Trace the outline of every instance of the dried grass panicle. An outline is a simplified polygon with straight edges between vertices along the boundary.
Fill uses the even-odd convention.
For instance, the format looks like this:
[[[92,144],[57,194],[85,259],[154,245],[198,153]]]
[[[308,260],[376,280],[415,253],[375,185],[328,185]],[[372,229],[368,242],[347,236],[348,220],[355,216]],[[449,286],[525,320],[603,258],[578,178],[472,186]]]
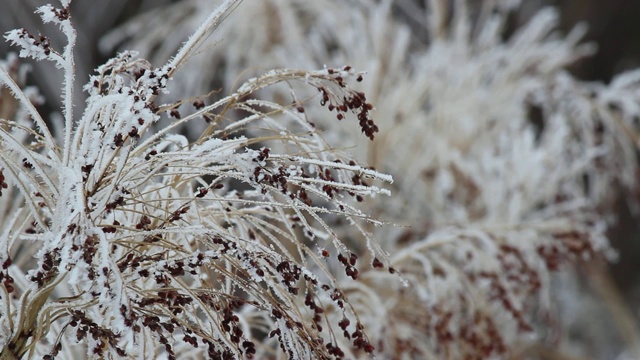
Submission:
[[[305,101],[320,93],[321,101],[348,121],[359,122],[364,135],[372,139],[378,130],[368,112],[372,107],[364,95],[348,85],[362,76],[349,67],[314,71],[274,70],[245,82],[228,96],[213,100],[203,95],[164,105],[156,102],[171,89],[171,80],[190,68],[189,58],[238,1],[226,1],[215,10],[167,64],[156,68],[132,51],[122,52],[98,68],[84,89],[90,94],[84,105],[73,100],[75,30],[67,0],[60,9],[49,5],[38,9],[43,21],[56,23],[69,40],[63,50],[53,48],[45,36],[35,36],[23,29],[9,32],[5,38],[21,48],[21,56],[54,62],[64,73],[62,121],[43,116],[35,107],[34,92],[17,80],[13,57],[0,71],[0,79],[16,100],[3,91],[2,102],[14,101],[16,111],[4,113],[0,129],[1,240],[0,337],[3,358],[41,357],[52,358],[144,358],[198,356],[213,358],[339,357],[374,351],[361,327],[357,311],[345,298],[325,258],[349,258],[343,270],[356,281],[359,266],[353,244],[345,244],[325,221],[340,216],[362,230],[360,248],[368,248],[371,257],[387,258],[363,228],[365,223],[379,224],[355,206],[359,200],[389,191],[360,181],[391,182],[391,177],[361,166],[331,147],[314,128],[311,122],[336,121],[335,115],[322,119],[304,112]],[[279,84],[297,84],[296,93],[284,104],[258,99],[258,91]],[[189,139],[176,130],[198,121],[206,125],[198,137]],[[349,346],[339,348],[335,337],[347,337]],[[343,335],[349,322],[358,331]],[[174,117],[166,126],[157,125],[162,118]],[[339,312],[340,319],[324,315]]]

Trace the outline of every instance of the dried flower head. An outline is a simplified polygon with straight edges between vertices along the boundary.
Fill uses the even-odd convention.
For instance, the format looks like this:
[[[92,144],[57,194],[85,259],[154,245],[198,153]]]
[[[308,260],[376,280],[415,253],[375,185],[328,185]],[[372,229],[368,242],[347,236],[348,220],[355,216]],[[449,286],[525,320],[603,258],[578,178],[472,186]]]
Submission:
[[[208,104],[188,99],[172,104],[157,104],[160,95],[170,92],[172,78],[190,66],[187,61],[199,44],[240,1],[228,0],[215,9],[169,62],[156,68],[133,52],[123,52],[96,69],[84,89],[90,94],[84,108],[74,102],[73,80],[76,76],[73,57],[76,34],[66,0],[59,9],[49,5],[38,8],[43,21],[57,23],[69,41],[61,51],[52,47],[45,37],[35,37],[24,29],[8,32],[5,38],[22,48],[21,56],[52,61],[64,72],[62,139],[53,137],[49,121],[37,111],[29,95],[3,65],[0,80],[13,95],[29,121],[3,119],[0,128],[0,175],[2,214],[12,214],[2,219],[0,286],[0,331],[1,357],[76,358],[83,353],[90,358],[170,358],[200,356],[212,358],[341,357],[374,350],[364,331],[346,335],[348,346],[337,346],[336,339],[349,322],[359,324],[357,311],[344,296],[325,257],[347,256],[344,268],[354,281],[358,278],[357,257],[326,222],[339,216],[361,230],[360,243],[372,256],[387,257],[368,235],[364,224],[379,224],[353,205],[361,199],[389,192],[353,179],[391,182],[391,177],[360,166],[332,148],[312,126],[310,116],[290,105],[302,106],[310,96],[296,93],[287,105],[258,99],[257,94],[263,89],[283,83],[314,90],[309,94],[320,93],[323,103],[340,105],[340,114],[349,120],[352,112],[365,135],[372,139],[377,130],[368,112],[372,108],[364,94],[348,87],[360,75],[350,68],[333,71],[274,70],[247,81],[228,95]],[[204,118],[208,119],[205,129],[193,140],[175,130]],[[192,113],[177,110],[187,100],[195,105]],[[340,313],[340,319],[325,316],[325,309]],[[172,116],[166,127],[158,125],[159,118]]]

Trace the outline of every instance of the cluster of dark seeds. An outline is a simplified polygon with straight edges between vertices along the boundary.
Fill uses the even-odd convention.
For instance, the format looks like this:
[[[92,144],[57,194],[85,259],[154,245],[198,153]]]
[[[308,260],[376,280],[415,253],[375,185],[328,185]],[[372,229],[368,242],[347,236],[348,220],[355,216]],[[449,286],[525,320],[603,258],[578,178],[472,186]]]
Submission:
[[[465,359],[474,360],[480,360],[488,358],[496,354],[503,354],[507,352],[507,348],[504,340],[501,336],[497,326],[493,318],[481,313],[480,311],[476,311],[473,317],[474,321],[470,324],[466,322],[462,325],[459,338],[476,350],[475,355],[467,354]]]
[[[134,102],[130,110],[133,115],[137,117],[137,123],[141,126],[145,124],[145,118],[157,113],[159,109],[153,100],[159,94],[161,89],[165,88],[171,68],[161,69],[147,69],[139,66],[139,64],[131,65],[129,62],[132,58],[131,54],[126,53],[119,56],[118,61],[114,61],[112,65],[105,68],[99,77],[95,76],[92,77],[92,84],[93,88],[97,94],[104,95],[108,94],[112,92],[123,93],[123,85],[114,85],[117,84],[105,76],[109,74],[112,78],[116,73],[124,73],[133,78],[135,82],[128,91],[127,95],[131,96]],[[111,148],[115,149],[124,145],[125,140],[130,139],[132,140],[140,138],[140,131],[137,127],[133,125],[121,132],[116,133],[113,137],[113,143]],[[98,124],[98,128],[101,132],[105,132],[105,128],[103,124]],[[152,96],[147,97],[147,89],[151,90]],[[140,110],[140,107],[134,103],[141,103],[144,110]],[[119,64],[116,68],[114,64]]]
[[[2,269],[0,272],[0,281],[4,286],[8,293],[12,293],[14,291],[13,282],[14,284],[14,279],[9,275],[8,270],[8,269],[12,262],[11,258],[10,258],[7,253],[7,257],[6,259],[2,264]]]
[[[195,196],[197,198],[202,198],[208,193],[210,189],[205,187],[199,187]],[[225,185],[221,183],[218,183],[210,185],[210,188],[215,189],[222,189],[224,186]]]
[[[199,110],[205,107],[205,102],[199,99],[192,103],[193,107],[197,110]]]
[[[43,35],[38,35],[37,37],[31,34],[25,29],[19,29],[19,38],[28,41],[32,45],[39,48],[43,51],[45,55],[49,56],[52,50],[49,38]]]
[[[321,179],[326,181],[335,182],[335,180],[330,169],[326,168],[326,169],[319,167],[318,175]],[[336,186],[328,185],[330,184],[327,184],[323,185],[322,190],[323,191],[331,198],[333,198],[334,194],[340,192],[340,191]]]
[[[374,139],[374,134],[379,131],[377,126],[372,119],[369,112],[373,109],[373,105],[367,102],[366,95],[362,92],[347,89],[346,93],[341,100],[331,95],[330,91],[325,87],[320,86],[318,89],[322,95],[320,102],[321,106],[327,106],[328,110],[337,112],[336,118],[341,121],[347,112],[351,112],[356,114],[362,131],[366,136],[372,140]],[[331,68],[327,70],[341,88],[346,89],[346,85],[343,78],[337,74],[339,72]],[[348,71],[352,68],[346,65],[343,70]],[[360,75],[357,80],[362,82],[362,78]]]
[[[76,337],[79,342],[89,335],[98,342],[92,350],[93,354],[99,356],[103,355],[107,344],[113,348],[119,356],[124,357],[126,356],[126,352],[118,346],[119,335],[108,329],[102,328],[89,318],[88,318],[84,312],[77,310],[73,310],[71,313],[71,320],[69,326],[77,328]]]
[[[140,276],[145,277],[149,277],[149,271],[146,269],[140,269],[141,267],[157,263],[158,261],[162,260],[163,257],[161,253],[156,254],[152,255],[139,255],[131,251],[128,255],[118,262],[118,267],[120,272],[125,272],[126,268],[131,268],[133,272],[137,270]]]
[[[30,162],[29,162],[27,158],[23,158],[22,161],[23,166],[28,169],[33,169],[33,164]]]
[[[193,302],[193,298],[187,295],[181,294],[174,290],[161,290],[157,292],[157,297],[146,297],[140,300],[138,304],[142,307],[151,305],[156,304],[160,304],[164,307],[168,309],[175,315],[177,315],[183,312],[184,306],[191,304]]]
[[[116,227],[122,225],[116,220],[114,220],[113,225],[114,226],[104,226],[102,227],[102,231],[105,233],[114,233],[118,230],[117,229]]]
[[[231,341],[236,344],[242,347],[246,358],[252,359],[256,352],[255,344],[247,339],[246,338],[239,322],[239,317],[233,312],[246,304],[256,305],[257,303],[238,298],[234,300],[220,302],[215,299],[209,294],[204,293],[198,295],[201,301],[209,306],[222,316],[221,327],[222,331],[228,334]],[[209,350],[213,348],[211,343]]]
[[[253,161],[259,163],[253,170],[252,180],[262,185],[261,193],[266,194],[269,188],[274,188],[289,196],[292,200],[297,199],[308,206],[312,206],[314,202],[307,190],[303,187],[288,187],[290,180],[287,179],[292,175],[291,170],[282,163],[270,162],[269,159],[270,148],[262,148]],[[326,194],[329,198],[333,198],[338,194],[346,193],[353,197],[359,202],[365,201],[363,196],[353,191],[341,189],[339,185],[327,184],[322,184],[320,190]],[[337,182],[332,169],[327,167],[317,166],[316,171],[319,179],[329,182]],[[356,185],[369,186],[362,178],[362,175],[355,173],[351,179],[352,184]],[[306,173],[305,168],[298,168],[295,175],[304,179],[312,177]],[[206,195],[206,189],[202,189],[198,197]],[[355,161],[351,160],[348,165],[355,166]],[[341,211],[345,210],[343,206],[339,204]],[[336,163],[340,163],[340,160],[335,160]]]
[[[145,156],[145,160],[149,161],[153,156],[157,155],[157,151],[153,149],[146,155]]]
[[[288,353],[290,359],[296,358],[295,357],[291,349],[287,350],[285,346],[286,340],[283,338],[281,329],[275,329],[270,332],[269,335],[270,338],[277,337],[282,351]],[[285,317],[284,313],[275,306],[272,310],[271,315],[276,319],[281,319]],[[291,320],[287,319],[285,323],[288,329],[293,329],[294,327],[301,328],[303,327],[301,323],[295,323]]]
[[[108,213],[116,209],[117,207],[122,206],[125,204],[125,200],[123,196],[118,196],[114,201],[106,204],[105,207],[107,213]],[[130,195],[131,194],[128,190],[119,188],[117,185],[114,190],[118,190],[122,191],[122,193],[126,195]]]
[[[346,275],[351,277],[352,279],[356,280],[358,277],[359,272],[357,268],[355,266],[358,258],[356,254],[352,253],[351,252],[349,258],[347,258],[341,254],[338,254],[337,258],[345,267],[345,271]]]
[[[344,351],[337,346],[338,345],[334,345],[330,342],[326,344],[326,347],[330,355],[332,355],[339,359],[343,358],[345,356]]]
[[[461,321],[459,331],[453,333],[450,329],[454,327],[452,323],[456,322],[455,317],[460,314],[450,309],[443,309],[441,305],[436,305],[429,308],[430,318],[435,320],[434,326],[429,326],[426,330],[428,335],[436,338],[439,350],[443,353],[447,352],[447,347],[456,346],[464,346],[474,350],[466,352],[464,360],[480,360],[490,358],[507,352],[505,341],[499,331],[494,319],[481,311],[475,310],[470,314],[472,321]],[[402,346],[411,347],[414,345],[408,344],[402,344]]]
[[[223,344],[216,347],[213,342],[212,342],[204,338],[204,342],[208,345],[208,355],[210,359],[231,360],[235,360],[236,358],[231,350],[229,349]],[[247,356],[249,358],[253,358],[251,357]],[[222,349],[218,348],[221,347]]]
[[[2,167],[0,167],[0,196],[2,196],[2,189],[4,189],[8,188],[8,184],[5,181],[5,176],[4,176]]]
[[[184,206],[174,211],[171,215],[169,219],[169,221],[170,223],[176,221],[181,220],[183,215],[189,211],[190,207],[188,206]]]
[[[508,295],[508,290],[506,285],[502,279],[502,275],[495,272],[483,271],[471,273],[468,276],[471,281],[476,281],[482,279],[483,282],[489,282],[490,290],[490,300],[500,303],[506,312],[510,313],[518,325],[520,331],[531,331],[533,330],[526,320],[524,311],[516,306]]]
[[[152,221],[151,220],[148,215],[143,215],[138,222],[135,227],[138,230],[150,230],[149,224],[150,225]]]
[[[314,325],[320,333],[323,329],[321,324],[322,320],[322,313],[324,313],[324,309],[316,304],[312,293],[307,292],[305,299],[305,305],[311,309],[314,313],[313,319]]]
[[[372,267],[376,269],[382,269],[385,267],[384,263],[377,258],[374,258],[372,262]],[[393,267],[389,267],[388,270],[388,271],[390,274],[394,274],[398,271]]]
[[[56,248],[51,251],[45,253],[43,263],[42,261],[41,267],[34,275],[30,277],[30,280],[36,283],[40,289],[45,285],[58,274],[58,266],[60,263],[60,248]]]
[[[552,234],[556,241],[551,244],[539,245],[536,250],[538,254],[545,262],[547,267],[551,270],[558,270],[561,264],[571,259],[592,258],[596,255],[596,251],[591,244],[588,232],[573,231],[563,232]]]
[[[181,340],[197,348],[199,345],[199,340],[204,344],[209,346],[209,354],[216,353],[215,347],[213,343],[197,334],[191,329],[185,326],[176,320],[177,316],[184,311],[184,308],[192,304],[194,299],[190,296],[182,294],[172,289],[158,290],[157,296],[148,296],[142,299],[134,301],[139,308],[146,308],[160,306],[171,311],[172,315],[164,319],[160,316],[145,312],[141,314],[129,310],[123,304],[120,308],[120,312],[125,319],[125,325],[131,328],[136,333],[140,332],[144,326],[156,335],[167,353],[169,359],[178,359],[169,340],[168,335],[174,334],[178,329],[182,334]],[[204,298],[204,294],[199,297],[211,305],[214,303]],[[200,260],[195,260],[188,263],[195,266]],[[132,265],[139,261],[132,258]]]
[[[353,345],[358,349],[364,350],[367,354],[372,354],[375,349],[374,347],[368,340],[365,336],[364,331],[363,333],[364,328],[362,324],[358,322],[356,325],[356,330],[350,335],[353,339]]]
[[[70,17],[69,9],[67,8],[63,8],[61,9],[52,9],[55,15],[60,21],[64,21],[69,19]]]
[[[294,295],[298,295],[298,287],[295,286],[300,279],[301,271],[300,267],[293,263],[288,261],[283,261],[276,266],[276,271],[280,274],[282,279],[282,283],[287,287],[289,292]]]

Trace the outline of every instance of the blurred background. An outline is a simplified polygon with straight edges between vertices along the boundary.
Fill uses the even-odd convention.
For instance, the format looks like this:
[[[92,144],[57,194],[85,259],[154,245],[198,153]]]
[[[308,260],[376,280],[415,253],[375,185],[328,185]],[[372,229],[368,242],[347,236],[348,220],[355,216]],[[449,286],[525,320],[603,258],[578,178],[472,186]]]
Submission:
[[[514,27],[523,23],[538,10],[546,5],[560,8],[561,18],[560,30],[567,32],[579,22],[587,22],[588,30],[585,41],[597,43],[598,50],[595,55],[581,61],[570,70],[580,79],[607,82],[616,74],[626,70],[637,68],[640,64],[640,2],[625,0],[527,0],[522,3],[518,16],[514,21]],[[186,1],[180,0],[111,0],[107,1],[73,1],[72,6],[75,17],[74,22],[79,29],[78,44],[84,50],[76,55],[79,73],[89,74],[92,70],[115,53],[99,50],[99,39],[112,29],[136,16],[155,8],[159,8]],[[50,27],[43,27],[38,16],[34,14],[33,9],[51,2],[47,0],[6,0],[2,3],[4,8],[0,15],[0,29],[3,33],[12,29],[22,27],[33,30],[40,29],[53,38],[54,44],[61,44],[61,34]],[[36,65],[32,79],[48,97],[59,94],[58,82],[45,81],[48,76],[54,76],[45,67],[49,64],[41,63]],[[412,10],[412,6],[398,5],[395,11],[416,30],[424,27],[413,17],[406,14]],[[0,42],[0,53],[5,54],[12,49],[6,42]],[[424,8],[423,0],[411,0],[398,3],[413,3],[414,7]],[[86,79],[79,79],[83,85]]]

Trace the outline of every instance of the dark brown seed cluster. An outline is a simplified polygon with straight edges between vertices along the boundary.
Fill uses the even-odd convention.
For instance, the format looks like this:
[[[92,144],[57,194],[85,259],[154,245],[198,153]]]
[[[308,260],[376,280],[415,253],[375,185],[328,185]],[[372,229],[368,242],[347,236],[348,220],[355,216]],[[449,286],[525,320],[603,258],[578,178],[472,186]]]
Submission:
[[[355,266],[358,258],[356,254],[352,253],[350,253],[349,258],[346,257],[341,254],[338,254],[337,258],[345,267],[345,271],[346,275],[351,277],[352,279],[356,280],[358,277],[359,272],[357,268]]]
[[[114,136],[113,142],[116,148],[117,147],[121,147],[124,143],[124,138],[122,133],[119,133]]]
[[[491,301],[500,303],[505,311],[511,314],[517,323],[520,331],[529,331],[533,330],[526,319],[525,314],[521,308],[517,307],[509,296],[507,285],[498,273],[486,271],[482,271],[468,274],[469,279],[473,282],[476,282],[480,280],[483,282],[488,282],[490,290],[489,292]]]
[[[27,158],[23,158],[22,161],[23,166],[28,169],[33,169],[33,164],[28,161]]]
[[[251,179],[257,183],[263,185],[261,190],[263,194],[267,193],[268,189],[277,189],[284,194],[287,194],[291,200],[299,200],[307,206],[311,206],[315,203],[308,190],[302,186],[289,187],[290,182],[289,177],[292,175],[303,179],[302,182],[305,183],[304,179],[311,178],[306,172],[304,167],[292,171],[290,167],[287,167],[286,163],[279,159],[274,161],[269,160],[269,148],[262,148],[258,154],[253,160],[259,164],[254,169]],[[323,192],[330,198],[334,198],[336,194],[346,193],[353,197],[359,202],[364,201],[364,197],[356,192],[341,188],[335,174],[336,169],[332,169],[324,166],[315,166],[314,172],[318,178],[330,183],[324,183],[316,189]],[[355,185],[370,186],[362,178],[361,174],[353,174],[351,178],[351,183]],[[355,166],[356,162],[350,160],[350,165]],[[338,205],[341,211],[345,210],[342,205]],[[340,163],[340,160],[335,160],[336,163]],[[315,186],[311,184],[306,184],[309,186]]]
[[[62,9],[53,9],[55,15],[60,21],[64,21],[69,19],[70,17],[69,9],[68,8],[64,8]]]
[[[520,250],[512,246],[502,245],[497,257],[504,273],[500,274],[493,272],[481,272],[468,275],[471,281],[482,279],[490,283],[490,292],[491,300],[499,302],[512,316],[518,323],[520,331],[531,331],[531,327],[526,321],[521,310],[516,307],[507,295],[507,285],[502,279],[506,276],[510,284],[516,284],[519,288],[524,289],[530,293],[536,291],[541,285],[536,271],[527,264]],[[593,251],[586,236],[577,232],[568,232],[553,235],[559,242],[538,246],[538,255],[543,259],[550,270],[556,270],[572,256],[592,255]],[[501,353],[505,351],[504,343],[492,320],[487,318],[482,314],[477,314],[475,322],[472,327],[463,326],[461,334],[463,339],[480,351],[481,357],[470,357],[470,359],[480,359],[495,353]],[[441,340],[447,340],[448,336],[440,334]],[[470,253],[466,256],[471,260],[474,254]],[[487,328],[481,331],[477,329]]]
[[[159,340],[164,347],[169,359],[177,359],[177,355],[174,351],[172,343],[178,339],[197,348],[202,344],[208,347],[209,357],[217,359],[233,359],[233,352],[220,340],[211,340],[195,329],[187,327],[176,319],[190,307],[194,306],[194,298],[169,287],[171,281],[169,276],[174,277],[184,276],[187,272],[197,276],[199,267],[203,265],[207,258],[203,253],[194,254],[186,259],[176,261],[165,266],[155,266],[163,257],[162,253],[153,256],[139,255],[132,252],[119,262],[118,267],[121,272],[136,271],[143,277],[147,277],[152,274],[143,266],[157,267],[153,275],[159,287],[155,296],[148,296],[134,301],[136,308],[145,309],[144,311],[129,309],[122,304],[120,311],[125,320],[125,325],[129,327],[135,332],[140,332],[143,327],[149,329]],[[245,338],[238,316],[234,314],[234,309],[238,308],[247,303],[241,299],[237,301],[220,301],[208,293],[199,293],[198,297],[203,303],[215,310],[221,317],[221,330],[227,334],[229,339],[243,349],[246,358],[252,358],[256,351],[254,343]],[[157,309],[165,309],[171,313],[164,315]],[[222,244],[223,240],[216,238],[214,243]],[[182,333],[180,337],[175,336],[177,329]]]
[[[367,102],[366,95],[362,92],[348,89],[343,79],[335,69],[327,69],[329,74],[337,83],[339,87],[347,90],[344,96],[340,99],[332,95],[331,91],[325,87],[319,85],[318,89],[321,93],[321,97],[320,104],[327,107],[329,111],[337,111],[336,118],[341,121],[347,112],[351,112],[356,114],[362,132],[373,141],[375,134],[379,131],[378,127],[371,118],[370,112],[373,108],[372,104]],[[345,66],[342,70],[347,71],[351,70],[350,66]],[[363,77],[359,76],[357,80],[361,81]]]
[[[133,126],[132,126],[131,130],[128,132],[128,136],[131,138],[135,138],[136,139],[140,137],[137,127]]]
[[[113,202],[109,203],[106,204],[105,208],[107,212],[113,211],[114,210],[119,206],[123,206],[125,203],[124,197],[122,196],[118,196]]]
[[[469,321],[461,321],[457,319],[464,311],[448,309],[440,305],[435,305],[428,308],[429,315],[428,322],[432,322],[433,325],[428,326],[426,331],[429,336],[436,339],[438,351],[442,354],[448,354],[451,346],[464,347],[467,351],[462,359],[469,360],[480,360],[503,355],[507,352],[505,341],[496,325],[495,319],[480,310],[475,310],[471,313],[464,316],[469,317]],[[414,345],[405,342],[401,342],[397,345],[406,349],[403,350],[414,348]],[[456,327],[460,330],[453,331]],[[458,322],[460,325],[453,325]]]
[[[465,359],[474,360],[480,360],[489,358],[493,355],[505,354],[507,350],[505,342],[500,333],[494,319],[479,311],[475,311],[472,323],[467,323],[463,324],[460,330],[460,338],[463,342],[468,344],[475,351],[466,355]],[[437,328],[443,333],[442,327]]]
[[[139,230],[150,230],[149,224],[150,225],[151,224],[151,220],[147,215],[143,215],[140,219],[138,223],[136,224],[135,228]]]
[[[51,51],[52,51],[50,41],[48,37],[41,35],[35,36],[31,34],[25,29],[20,29],[18,35],[20,39],[28,40],[32,45],[42,49],[45,55],[50,55]]]
[[[364,332],[364,328],[362,324],[358,322],[356,325],[356,330],[350,335],[353,339],[353,344],[356,348],[364,351],[369,354],[373,354],[375,348],[369,341],[365,336]]]
[[[87,164],[80,167],[83,174],[83,179],[85,182],[94,166],[93,164]]]
[[[5,181],[5,176],[4,176],[2,167],[0,167],[0,196],[2,196],[2,189],[6,189],[8,188],[8,184]]]
[[[297,295],[299,289],[295,285],[300,279],[302,273],[300,267],[293,263],[288,261],[283,261],[277,265],[276,270],[280,275],[282,283],[287,287],[289,292],[294,295]]]
[[[188,206],[184,206],[174,211],[168,221],[170,223],[177,221],[182,219],[182,215],[183,215],[189,211],[190,207]]]
[[[164,257],[162,253],[151,255],[136,255],[133,253],[129,253],[126,257],[118,262],[119,271],[123,273],[129,268],[133,271],[137,271],[140,276],[144,277],[148,277],[150,273],[147,267],[154,265]]]
[[[98,76],[92,76],[91,81],[93,88],[90,92],[95,95],[105,95],[113,93],[121,94],[125,93],[135,102],[128,111],[134,118],[140,127],[146,123],[145,119],[153,118],[158,111],[158,108],[154,101],[155,96],[159,94],[161,90],[165,88],[171,68],[155,69],[146,69],[142,62],[134,62],[132,53],[122,53],[112,61],[102,67]],[[136,126],[130,125],[126,128],[120,129],[113,137],[112,150],[122,146],[127,139],[135,142],[141,135],[141,129]],[[102,132],[106,131],[104,124],[98,123],[97,128]],[[119,75],[125,82],[118,82],[113,79]],[[153,96],[147,96],[150,89]]]
[[[268,161],[270,149],[264,147],[253,161],[257,162],[264,165],[258,165],[254,168],[252,181],[264,185],[262,192],[267,193],[267,187],[278,189],[284,194],[288,193],[291,199],[298,198],[308,205],[311,205],[311,199],[307,196],[306,192],[302,187],[297,193],[290,192],[287,186],[289,182],[288,179],[291,175],[290,170],[286,168],[284,164],[279,162],[268,162],[265,164],[262,162]],[[302,171],[301,177],[309,177],[302,168]]]
[[[319,332],[322,332],[323,328],[321,324],[322,320],[321,314],[324,314],[324,309],[316,304],[312,292],[307,292],[305,299],[305,305],[311,309],[314,313],[313,319],[314,325]]]
[[[34,275],[30,277],[30,280],[36,283],[40,289],[45,285],[58,274],[58,266],[60,263],[60,249],[56,248],[51,251],[45,253],[43,261],[39,270]]]
[[[157,151],[153,149],[145,156],[145,160],[150,160],[153,156],[157,155]]]
[[[38,231],[37,226],[38,226],[37,222],[33,221],[30,224],[31,226],[25,229],[25,233],[28,234],[34,234],[38,233]]]
[[[221,328],[223,332],[227,334],[229,338],[232,342],[241,346],[244,352],[245,358],[252,359],[256,352],[255,344],[251,341],[247,339],[241,327],[240,320],[235,311],[246,304],[256,305],[257,304],[240,298],[232,300],[220,301],[211,295],[203,292],[199,297],[201,301],[211,307],[217,313],[221,315]],[[216,353],[218,357],[214,358],[227,358],[226,352],[228,349],[223,345],[223,351],[216,351],[213,343],[209,343],[207,339],[203,339],[204,343],[209,345],[210,356],[212,351]]]
[[[94,236],[87,236],[85,240],[84,244],[82,244],[82,258],[87,264],[91,264],[93,261],[93,259],[97,250],[98,241],[97,240]]]
[[[326,347],[330,355],[332,355],[339,359],[343,358],[345,355],[344,351],[338,347],[339,346],[333,344],[330,342],[329,341],[326,345]]]
[[[71,320],[69,323],[70,326],[76,328],[76,337],[78,341],[82,341],[85,337],[90,336],[97,342],[96,346],[92,349],[93,354],[99,357],[103,355],[107,345],[114,349],[119,356],[123,357],[127,356],[126,352],[122,349],[118,347],[118,343],[120,336],[109,329],[101,327],[89,318],[88,318],[84,312],[77,310],[73,310],[71,313]],[[55,353],[50,355],[55,356]]]
[[[335,180],[330,169],[326,168],[319,167],[318,175],[321,179],[326,181],[335,182]],[[334,194],[340,192],[340,190],[335,186],[327,184],[323,185],[322,190],[331,198],[333,198]]]
[[[192,105],[193,105],[196,110],[199,110],[205,107],[205,105],[204,101],[197,99],[199,100],[194,101]]]
[[[105,233],[114,233],[117,231],[117,227],[121,225],[117,220],[114,220],[113,225],[114,226],[104,226],[102,227],[102,231]]]
[[[554,271],[559,269],[561,265],[571,259],[592,258],[596,255],[596,251],[591,244],[590,238],[588,232],[572,231],[551,234],[557,240],[552,243],[538,246],[536,250],[539,256],[545,261],[547,268]]]
[[[501,265],[503,276],[507,278],[508,281],[527,291],[529,294],[533,294],[540,289],[542,285],[538,273],[526,260],[521,250],[516,247],[504,244],[499,247],[499,253],[496,255]]]
[[[14,281],[14,279],[9,275],[8,270],[8,269],[12,262],[11,258],[10,258],[7,253],[7,257],[6,259],[2,264],[2,268],[0,272],[0,281],[4,286],[8,293],[12,293],[15,290],[13,285]]]

